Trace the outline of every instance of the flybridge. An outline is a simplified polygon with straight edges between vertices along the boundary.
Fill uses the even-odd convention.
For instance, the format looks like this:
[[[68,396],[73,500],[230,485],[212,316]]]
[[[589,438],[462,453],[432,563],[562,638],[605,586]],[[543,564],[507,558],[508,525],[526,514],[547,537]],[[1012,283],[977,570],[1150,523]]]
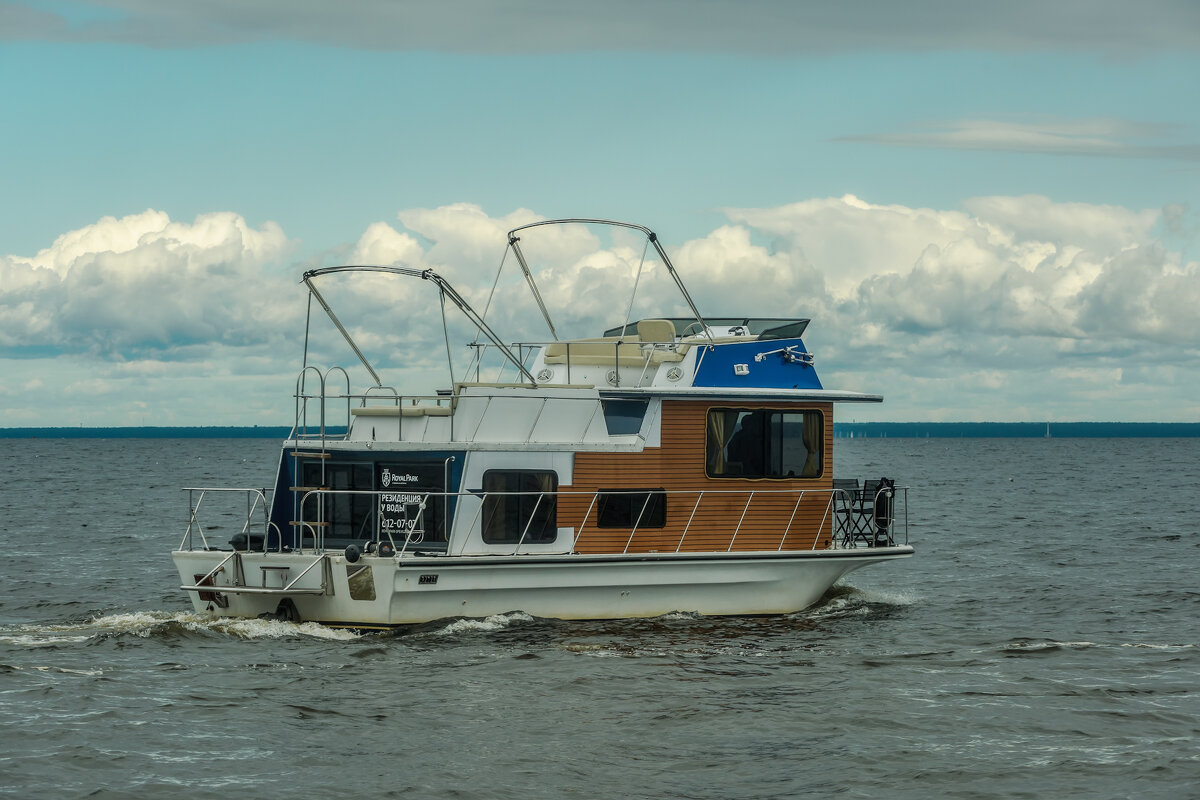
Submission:
[[[507,234],[507,245],[483,314],[478,313],[446,280],[432,270],[398,266],[342,266],[305,272],[304,282],[371,377],[376,391],[388,388],[316,286],[316,278],[339,273],[375,272],[430,281],[438,289],[452,395],[462,383],[589,386],[605,389],[642,389],[733,388],[824,391],[811,356],[800,339],[810,320],[803,318],[729,316],[704,318],[654,232],[640,225],[599,219],[544,220],[515,228]],[[646,237],[628,301],[623,306],[624,322],[596,338],[562,339],[522,247],[522,233],[545,226],[570,224],[598,225],[638,231]],[[505,343],[485,320],[510,254],[514,258],[551,336],[550,340]],[[629,321],[651,248],[665,267],[686,306],[694,313],[688,317],[664,317]],[[474,325],[473,357],[464,374],[456,375],[445,312],[447,299]],[[435,409],[445,404],[416,402],[407,412],[409,416],[426,416],[446,413]],[[298,402],[314,397],[306,388],[311,376],[306,361],[297,386]],[[370,416],[379,401],[362,394],[358,416]],[[499,353],[501,364],[485,378],[484,366],[491,353]],[[842,393],[836,400],[872,400],[876,397]],[[306,326],[305,354],[307,359],[310,326]],[[331,376],[318,373],[322,384]],[[777,343],[775,347],[762,347],[763,342]],[[319,397],[327,396],[323,385]]]

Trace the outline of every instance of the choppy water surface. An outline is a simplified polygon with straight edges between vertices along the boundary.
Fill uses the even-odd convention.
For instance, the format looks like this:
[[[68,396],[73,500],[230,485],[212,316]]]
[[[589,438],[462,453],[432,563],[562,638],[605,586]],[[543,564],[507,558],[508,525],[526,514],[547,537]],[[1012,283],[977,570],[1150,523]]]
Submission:
[[[168,558],[187,521],[184,485],[269,485],[279,448],[268,441],[8,440],[0,447],[0,538],[7,561],[0,588],[0,793],[22,797],[295,797],[642,798],[930,797],[1196,797],[1200,782],[1200,534],[1196,533],[1199,440],[867,440],[838,441],[836,475],[872,478],[886,475],[911,486],[913,559],[855,572],[811,610],[780,618],[711,619],[681,614],[643,621],[557,622],[515,612],[485,620],[442,621],[399,635],[369,635],[270,621],[215,621],[190,612]]]

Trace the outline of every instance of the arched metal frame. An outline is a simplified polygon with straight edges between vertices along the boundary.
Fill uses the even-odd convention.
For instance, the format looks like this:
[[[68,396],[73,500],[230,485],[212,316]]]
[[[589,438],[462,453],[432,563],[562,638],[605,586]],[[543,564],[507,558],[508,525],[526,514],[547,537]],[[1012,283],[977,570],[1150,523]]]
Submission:
[[[538,382],[466,300],[443,278],[431,269],[419,270],[412,267],[368,265],[344,265],[306,271],[301,278],[308,288],[311,296],[317,300],[375,382],[376,386],[383,386],[380,378],[314,284],[313,279],[326,275],[347,272],[378,272],[418,278],[432,282],[437,286],[442,302],[447,298],[482,332],[533,386]],[[451,349],[443,315],[443,324],[448,356]],[[309,331],[306,323],[305,342],[305,359],[307,354]]]
[[[550,225],[580,224],[587,225],[603,225],[640,231],[647,238],[648,244],[653,246],[671,276],[693,315],[712,345],[712,337],[704,320],[687,289],[675,269],[669,257],[661,245],[655,232],[648,228],[637,224],[605,219],[581,218],[560,219],[539,221],[520,226],[509,231],[507,248],[512,250],[520,265],[525,278],[540,309],[553,337],[557,342],[558,338],[554,324],[542,299],[519,244],[520,238],[517,234],[522,231],[538,227]],[[622,330],[627,327],[637,288],[637,280],[633,289]],[[638,280],[640,280],[641,266],[639,265]],[[502,259],[500,269],[504,269]],[[500,280],[497,274],[497,285]]]

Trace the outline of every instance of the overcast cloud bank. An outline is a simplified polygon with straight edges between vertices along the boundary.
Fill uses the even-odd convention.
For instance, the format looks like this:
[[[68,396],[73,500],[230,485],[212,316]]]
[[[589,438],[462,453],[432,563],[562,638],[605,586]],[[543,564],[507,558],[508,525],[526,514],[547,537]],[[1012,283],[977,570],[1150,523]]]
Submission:
[[[1194,50],[1200,47],[1200,6],[1188,0],[1146,0],[1136,3],[1083,0],[1011,0],[1005,3],[966,3],[955,0],[917,0],[905,3],[877,0],[830,3],[823,0],[671,0],[614,0],[601,4],[579,0],[527,0],[515,5],[476,0],[351,0],[339,3],[299,3],[288,0],[193,2],[189,0],[101,0],[49,5],[0,1],[0,38],[132,44],[161,48],[291,40],[354,49],[494,53],[534,53],[588,51],[666,51],[787,55],[866,51],[982,50],[987,51],[1075,50],[1125,54],[1155,53],[1167,49]]]

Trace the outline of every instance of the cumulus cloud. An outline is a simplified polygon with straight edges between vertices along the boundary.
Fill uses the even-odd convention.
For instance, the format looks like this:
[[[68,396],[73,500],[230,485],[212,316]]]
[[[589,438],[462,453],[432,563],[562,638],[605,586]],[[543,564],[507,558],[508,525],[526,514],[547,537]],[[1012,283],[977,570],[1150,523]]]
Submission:
[[[726,209],[727,223],[691,241],[663,242],[703,314],[813,317],[806,341],[818,356],[818,368],[829,386],[888,394],[893,419],[1187,419],[1197,405],[1187,398],[1200,392],[1200,265],[1165,245],[1160,232],[1187,221],[1187,212],[1058,202],[1039,196],[973,198],[955,210],[879,205],[848,195],[767,208]],[[298,369],[304,305],[296,266],[278,266],[291,244],[273,223],[254,228],[233,212],[210,213],[185,224],[153,210],[67,232],[36,256],[0,256],[0,358],[10,357],[8,375],[0,374],[0,394],[13,398],[31,392],[76,399],[97,398],[138,416],[140,407],[124,400],[136,385],[164,397],[202,379],[233,397],[252,385],[251,422],[276,421]],[[370,223],[352,249],[355,261],[438,269],[481,313],[491,301],[488,319],[505,341],[546,341],[550,336],[511,255],[492,295],[508,229],[541,219],[527,208],[494,217],[473,204],[399,211],[395,221]],[[639,236],[622,229],[538,226],[521,232],[521,246],[561,336],[593,336],[629,317],[685,316],[686,306],[662,264]],[[419,280],[367,275],[319,284],[362,349],[390,385],[426,392],[445,384],[441,310],[435,286]],[[316,307],[309,363],[354,365],[354,357]],[[470,327],[449,307],[448,319],[459,378]],[[16,409],[0,417],[12,424],[29,421]],[[626,306],[635,281],[639,300]]]
[[[929,374],[966,365],[1010,371],[1079,358],[1117,358],[1134,351],[1151,360],[1194,359],[1184,343],[1200,340],[1200,318],[1191,311],[1200,299],[1198,266],[1163,246],[1156,233],[1169,211],[1053,201],[1041,196],[973,198],[961,211],[874,204],[847,196],[815,199],[774,208],[725,210],[730,222],[704,236],[672,247],[672,258],[704,313],[813,316],[815,335],[830,338],[829,354],[850,364],[862,364],[872,351],[910,355]],[[522,246],[558,325],[565,314],[574,324],[571,335],[592,335],[623,320],[628,294],[637,279],[640,292],[631,317],[683,314],[687,309],[660,263],[633,238],[564,233],[573,229],[534,228],[522,234]],[[403,211],[398,219],[426,245],[423,261],[432,264],[453,258],[476,267],[458,274],[470,299],[483,309],[493,275],[491,269],[508,228],[535,216],[527,210],[492,219],[474,205]],[[502,334],[534,319],[516,263],[509,263],[490,317]],[[413,244],[396,231],[397,253]],[[554,232],[559,238],[542,243],[537,237]]]
[[[1017,197],[980,197],[967,200],[964,205],[973,216],[1001,230],[1015,242],[1033,243],[1037,246],[1063,248],[1076,247],[1099,251],[1119,250],[1126,247],[1147,244],[1153,241],[1155,226],[1169,216],[1173,218],[1180,215],[1176,208],[1131,210],[1118,206],[1068,202],[1055,202],[1043,196],[1028,195]]]
[[[1057,203],[1040,196],[975,198],[964,203],[969,212],[872,205],[849,195],[770,209],[730,210],[728,215],[751,229],[775,237],[775,259],[784,256],[794,269],[814,270],[827,276],[826,284],[814,283],[805,301],[828,313],[852,346],[921,347],[926,355],[959,363],[1016,362],[1041,364],[1063,352],[1120,353],[1139,350],[1148,358],[1174,358],[1186,352],[1189,342],[1200,341],[1200,318],[1191,310],[1200,299],[1200,265],[1182,263],[1180,253],[1167,250],[1154,236],[1164,212],[1074,203]]]
[[[1188,394],[1199,391],[1200,341],[1200,266],[1165,246],[1158,235],[1187,215],[1182,209],[1135,209],[1080,203],[1058,203],[1041,196],[974,198],[961,211],[876,204],[848,196],[810,200],[775,208],[725,210],[742,236],[723,232],[725,262],[741,263],[749,281],[730,281],[721,269],[706,267],[704,259],[683,259],[697,242],[682,245],[677,261],[690,285],[725,285],[728,305],[766,283],[780,289],[748,306],[757,314],[809,316],[815,319],[806,338],[829,385],[865,391],[885,391],[898,419],[1192,419],[1197,407]]]
[[[289,243],[277,224],[268,223],[255,230],[240,216],[227,212],[204,214],[191,223],[173,222],[164,212],[150,210],[120,218],[107,217],[94,224],[63,234],[49,247],[32,256],[0,256],[0,347],[10,351],[89,352],[116,359],[140,356],[149,351],[179,351],[189,345],[222,342],[234,344],[262,340],[290,318],[274,301],[284,277],[274,276],[263,267],[288,253]]]
[[[1200,45],[1200,10],[1188,0],[1146,0],[1137,4],[1083,0],[1015,0],[1002,4],[961,3],[956,0],[918,0],[904,4],[883,0],[830,3],[819,0],[660,0],[654,3],[620,0],[604,3],[525,0],[518,9],[484,0],[359,0],[335,4],[290,2],[283,0],[188,2],[184,0],[94,0],[48,11],[20,2],[0,3],[0,29],[5,37],[118,42],[167,47],[287,40],[364,49],[476,52],[669,51],[788,54],[878,50],[966,49],[1011,51],[1075,49],[1127,53],[1156,52],[1170,48],[1194,50]]]
[[[512,338],[546,339],[550,336],[523,278],[519,262],[505,247],[508,231],[545,219],[526,208],[493,218],[476,204],[458,203],[431,209],[411,209],[398,212],[397,219],[406,232],[401,232],[382,222],[372,225],[356,246],[356,255],[372,255],[376,263],[416,265],[433,268],[495,325],[514,332]],[[610,288],[613,281],[631,288],[642,251],[629,236],[618,235],[607,247],[593,231],[581,226],[546,226],[519,233],[520,245],[546,303],[560,312],[555,326],[568,322],[598,325],[612,317],[603,315],[619,303]],[[440,330],[440,318],[433,314],[434,308],[417,300],[422,287],[395,283],[395,289],[381,289],[422,319],[416,327],[428,328],[436,320]],[[645,270],[653,273],[655,261],[651,258]],[[560,311],[570,308],[565,318]]]

